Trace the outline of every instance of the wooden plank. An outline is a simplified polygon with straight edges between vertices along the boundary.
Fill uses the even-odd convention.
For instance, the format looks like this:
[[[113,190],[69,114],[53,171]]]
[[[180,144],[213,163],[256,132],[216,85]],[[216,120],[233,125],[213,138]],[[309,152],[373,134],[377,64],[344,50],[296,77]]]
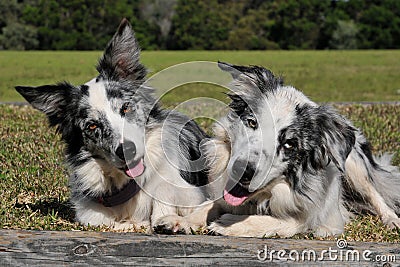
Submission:
[[[312,266],[383,266],[383,261],[370,262],[368,259],[386,260],[386,266],[400,266],[400,244],[351,242],[344,249],[338,249],[336,241],[322,241],[279,239],[238,238],[217,236],[185,235],[168,236],[164,235],[148,235],[131,233],[75,232],[11,230],[0,230],[0,266],[48,266],[63,265],[86,266],[110,266],[150,265],[154,266],[177,265],[225,265],[234,266],[238,265],[257,266],[284,266],[289,264]]]

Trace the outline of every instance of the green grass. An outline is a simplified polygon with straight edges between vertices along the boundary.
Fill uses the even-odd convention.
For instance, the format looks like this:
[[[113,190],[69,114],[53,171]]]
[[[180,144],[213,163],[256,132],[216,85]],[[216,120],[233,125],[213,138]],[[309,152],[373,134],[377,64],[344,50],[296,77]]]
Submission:
[[[63,164],[63,144],[54,129],[49,129],[44,115],[28,106],[22,106],[0,105],[0,114],[2,121],[0,128],[0,137],[2,141],[0,145],[0,191],[3,195],[0,199],[0,229],[77,230],[96,230],[107,231],[105,227],[100,228],[84,227],[74,222],[74,214],[69,202],[69,192],[67,184],[68,177]],[[369,106],[353,105],[337,106],[341,113],[352,119],[357,127],[362,127],[370,141],[376,154],[385,151],[394,153],[394,163],[400,166],[400,105],[375,105]],[[371,241],[400,242],[400,230],[389,230],[374,216],[364,216],[356,218],[346,225],[346,232],[342,235],[348,240]],[[299,235],[295,238],[315,238],[311,235]],[[202,120],[201,125],[209,128],[209,121]],[[194,105],[192,112],[196,113],[196,109],[202,108]]]
[[[143,51],[142,56],[142,61],[149,69],[152,74],[179,63],[194,61],[225,61],[237,64],[254,65],[262,65],[269,68],[275,73],[284,76],[286,83],[291,84],[303,91],[314,100],[322,102],[353,101],[400,101],[400,50],[373,50],[369,51],[178,51]],[[36,51],[32,52],[0,51],[0,74],[0,101],[21,101],[22,99],[13,89],[15,85],[36,85],[49,84],[65,80],[75,84],[82,84],[97,75],[94,67],[101,52],[90,52]],[[215,89],[203,84],[202,89],[195,85],[189,86],[185,92],[184,86],[175,91],[175,95],[167,97],[166,101],[178,102],[192,96],[193,92],[197,92],[201,95],[210,95],[215,96]],[[218,75],[218,70],[215,71],[214,75]]]

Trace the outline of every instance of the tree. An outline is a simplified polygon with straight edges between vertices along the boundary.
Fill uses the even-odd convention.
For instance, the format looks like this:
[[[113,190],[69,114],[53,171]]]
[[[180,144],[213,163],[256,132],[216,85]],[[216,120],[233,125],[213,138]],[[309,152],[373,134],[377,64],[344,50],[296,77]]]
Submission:
[[[218,49],[225,48],[221,41],[227,39],[229,35],[229,32],[242,9],[243,4],[242,1],[226,1],[208,0],[210,1],[202,0],[197,1],[193,0],[179,0],[176,6],[176,11],[172,21],[172,27],[167,42],[167,48],[174,49]],[[233,6],[238,6],[239,8],[234,9]]]
[[[103,49],[114,33],[122,17],[128,18],[132,24],[142,49],[324,49],[330,48],[339,49],[362,48],[369,49],[400,48],[400,0],[394,0],[220,0],[121,0],[117,1],[103,0],[0,0],[0,9],[2,13],[0,20],[0,49],[65,49],[93,50]]]
[[[331,42],[330,41],[330,46],[335,49],[356,49],[357,47],[357,37],[358,29],[356,25],[352,20],[346,21],[339,20],[337,24],[337,29],[333,32]]]
[[[271,40],[279,44],[280,47],[286,49],[313,49],[317,48],[318,44],[321,25],[323,25],[325,16],[329,7],[329,1],[309,0],[278,0],[270,3],[268,7],[270,11],[271,17],[275,22],[270,28],[271,34]]]
[[[21,15],[21,7],[16,0],[10,0],[12,1],[5,0],[0,0],[0,10],[2,10],[2,15],[0,18],[0,49],[10,49],[17,50],[36,49],[39,43],[37,39],[37,29],[34,27],[18,21],[18,19]]]
[[[0,8],[1,12],[0,21],[0,30],[4,27],[6,27],[10,21],[16,21],[19,14],[19,8],[18,4],[16,0],[0,0]]]
[[[141,3],[141,11],[142,17],[148,21],[149,23],[153,23],[157,25],[160,29],[162,37],[167,37],[171,27],[173,15],[175,14],[175,8],[177,0],[152,0]]]
[[[395,5],[393,2],[393,5],[384,6],[372,5],[366,10],[361,14],[359,21],[360,26],[359,41],[361,48],[370,48],[377,49],[390,48],[394,49],[396,48],[400,48],[399,38],[400,34],[400,21],[399,12],[400,4]],[[392,9],[392,6],[397,8]],[[388,4],[390,1],[387,1]]]
[[[160,33],[157,25],[151,25],[146,20],[140,19],[140,13],[138,9],[140,2],[136,0],[122,0],[118,1],[96,0],[75,0],[71,1],[63,0],[35,0],[23,4],[22,19],[24,22],[37,28],[39,43],[39,49],[50,50],[54,49],[59,50],[61,49],[66,50],[72,49],[85,50],[103,49],[116,30],[121,19],[124,17],[128,18],[132,24],[140,44],[144,48],[156,49],[158,46],[158,41],[157,37]]]
[[[279,45],[273,41],[269,40],[270,36],[270,32],[269,29],[273,26],[274,22],[273,20],[269,19],[268,9],[258,6],[257,10],[253,9],[246,9],[246,14],[242,16],[234,27],[230,30],[228,38],[224,43],[224,47],[228,49],[237,49],[242,50],[247,49],[254,50],[275,49],[279,49]]]
[[[0,49],[23,50],[37,49],[39,42],[37,39],[37,32],[36,28],[18,23],[10,23],[2,29],[2,35],[0,35]]]

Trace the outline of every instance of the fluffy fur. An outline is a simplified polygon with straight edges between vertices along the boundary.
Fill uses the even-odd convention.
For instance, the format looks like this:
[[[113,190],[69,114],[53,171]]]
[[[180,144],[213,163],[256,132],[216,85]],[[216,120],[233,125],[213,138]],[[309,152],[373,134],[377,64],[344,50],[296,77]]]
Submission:
[[[97,68],[99,75],[88,83],[78,86],[65,83],[35,87],[16,87],[17,91],[33,106],[47,115],[51,126],[56,126],[66,144],[66,160],[70,173],[71,201],[75,209],[77,221],[85,225],[104,225],[119,229],[145,226],[151,231],[160,217],[168,215],[184,215],[191,212],[205,200],[205,194],[199,186],[206,184],[207,179],[205,167],[191,171],[193,161],[204,164],[204,160],[200,160],[199,144],[207,135],[192,121],[183,115],[161,109],[152,94],[152,89],[144,85],[146,70],[139,60],[140,50],[128,20],[123,20],[114,36],[107,46]],[[124,191],[131,191],[118,198],[114,198],[114,203],[105,204],[100,202]]]
[[[210,222],[209,229],[213,232],[224,235],[256,237],[272,236],[277,234],[283,237],[291,236],[297,233],[310,231],[319,236],[335,235],[343,232],[345,224],[352,214],[368,211],[379,215],[389,227],[400,227],[400,220],[397,216],[400,212],[400,173],[398,168],[390,164],[391,157],[387,155],[377,158],[373,157],[368,142],[360,131],[331,107],[318,105],[293,87],[284,85],[281,79],[265,68],[253,66],[248,67],[219,63],[220,68],[231,73],[233,80],[230,86],[231,92],[230,112],[214,126],[214,138],[205,143],[206,156],[210,166],[209,176],[214,185],[212,195],[221,199],[183,219],[160,219],[170,228],[179,229],[179,224],[185,225],[202,220],[203,224]]]

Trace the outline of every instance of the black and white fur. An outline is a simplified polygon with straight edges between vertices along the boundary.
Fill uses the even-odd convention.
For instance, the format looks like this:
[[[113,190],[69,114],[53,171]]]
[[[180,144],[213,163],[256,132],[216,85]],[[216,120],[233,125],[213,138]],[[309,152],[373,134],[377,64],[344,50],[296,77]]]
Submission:
[[[311,232],[319,236],[336,235],[343,232],[345,224],[353,213],[367,211],[377,214],[381,217],[384,223],[391,227],[400,227],[400,173],[398,168],[390,164],[391,157],[387,155],[377,158],[373,157],[368,142],[360,131],[331,107],[318,105],[293,87],[284,85],[282,80],[263,67],[252,66],[248,67],[219,63],[220,68],[231,73],[233,79],[230,96],[232,100],[229,113],[214,125],[214,137],[204,145],[210,168],[209,176],[213,189],[214,198],[221,197],[218,201],[182,220],[168,221],[169,217],[161,219],[168,228],[175,227],[179,224],[211,222],[209,229],[213,232],[224,235],[256,237],[266,237],[276,235],[287,237],[303,232]]]
[[[97,66],[98,76],[85,84],[77,86],[66,83],[36,87],[16,87],[17,91],[34,107],[47,115],[51,126],[56,126],[66,145],[66,160],[70,173],[71,201],[75,209],[77,221],[85,225],[105,225],[117,230],[145,226],[150,232],[159,218],[166,215],[186,215],[205,200],[205,195],[200,186],[207,183],[206,170],[190,171],[190,162],[200,157],[199,143],[207,136],[195,123],[183,115],[161,109],[153,96],[153,90],[144,84],[147,71],[139,61],[140,50],[129,22],[124,19],[112,39],[108,44]],[[135,191],[107,205],[96,200],[106,199],[125,190],[132,190],[132,186]],[[179,147],[171,140],[179,136]],[[134,171],[128,173],[129,168]]]

